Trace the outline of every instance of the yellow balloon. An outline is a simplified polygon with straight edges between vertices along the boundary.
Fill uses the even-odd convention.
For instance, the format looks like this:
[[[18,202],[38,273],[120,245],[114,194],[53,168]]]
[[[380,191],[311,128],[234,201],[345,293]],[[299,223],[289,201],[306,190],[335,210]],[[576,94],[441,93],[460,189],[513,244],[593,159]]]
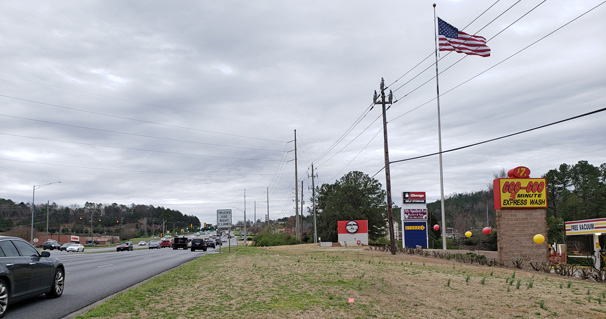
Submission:
[[[468,230],[465,234],[466,238],[467,236],[468,238],[472,236],[472,233],[469,231]]]
[[[545,240],[544,236],[540,234],[536,234],[533,238],[533,241],[537,244],[542,244]]]

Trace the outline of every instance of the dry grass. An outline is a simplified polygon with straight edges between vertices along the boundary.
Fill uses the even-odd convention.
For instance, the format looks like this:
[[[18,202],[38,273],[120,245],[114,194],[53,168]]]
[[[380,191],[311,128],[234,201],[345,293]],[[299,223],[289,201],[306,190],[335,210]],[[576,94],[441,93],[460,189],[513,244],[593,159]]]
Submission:
[[[320,248],[314,244],[266,248],[234,248],[231,253],[208,255],[117,296],[81,317],[118,318],[195,318],[208,316],[218,318],[465,318],[606,318],[606,285],[516,269],[470,265],[438,259],[357,249]]]

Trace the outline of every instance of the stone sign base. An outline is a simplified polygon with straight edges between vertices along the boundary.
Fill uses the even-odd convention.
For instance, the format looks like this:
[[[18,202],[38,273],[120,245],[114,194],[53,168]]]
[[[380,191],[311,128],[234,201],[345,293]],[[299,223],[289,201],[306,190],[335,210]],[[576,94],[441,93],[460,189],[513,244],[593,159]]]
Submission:
[[[504,266],[513,267],[512,259],[522,258],[527,266],[530,261],[539,262],[548,262],[548,247],[546,209],[501,209],[496,211],[496,217],[498,236],[498,260],[500,265]],[[545,237],[545,241],[541,244],[536,244],[532,238],[537,234],[541,234]]]

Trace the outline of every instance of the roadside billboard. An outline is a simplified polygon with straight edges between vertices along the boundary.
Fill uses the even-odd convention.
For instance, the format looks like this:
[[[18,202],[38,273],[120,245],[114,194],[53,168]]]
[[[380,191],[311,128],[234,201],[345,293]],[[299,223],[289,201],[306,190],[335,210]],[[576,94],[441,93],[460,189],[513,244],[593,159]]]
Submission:
[[[426,202],[426,192],[403,192],[402,195],[403,200],[402,213],[402,239],[403,247],[414,248],[418,246],[424,248],[428,248],[428,232],[427,228],[428,214]]]
[[[348,220],[344,221],[338,221],[338,240],[341,245],[346,246],[353,246],[368,245],[368,220]]]

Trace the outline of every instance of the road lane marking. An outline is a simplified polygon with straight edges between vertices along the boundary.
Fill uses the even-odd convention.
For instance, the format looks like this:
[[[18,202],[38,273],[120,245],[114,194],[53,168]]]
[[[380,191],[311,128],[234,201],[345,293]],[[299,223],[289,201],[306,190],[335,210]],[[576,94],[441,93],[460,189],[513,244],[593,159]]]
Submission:
[[[108,264],[106,265],[102,265],[97,267],[97,268],[101,268],[113,266],[115,264]]]

